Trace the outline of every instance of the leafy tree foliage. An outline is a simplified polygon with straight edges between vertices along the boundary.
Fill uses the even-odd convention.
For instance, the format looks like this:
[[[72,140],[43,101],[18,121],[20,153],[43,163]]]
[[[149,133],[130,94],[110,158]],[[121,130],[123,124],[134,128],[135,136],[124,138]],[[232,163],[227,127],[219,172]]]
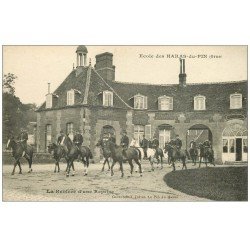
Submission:
[[[20,132],[20,128],[24,128],[27,127],[28,123],[31,121],[36,121],[36,116],[35,112],[36,106],[35,104],[23,104],[17,96],[15,96],[15,90],[14,86],[15,80],[17,77],[13,74],[9,73],[6,75],[4,75],[3,80],[3,140],[5,143],[8,137],[12,132],[15,136]]]

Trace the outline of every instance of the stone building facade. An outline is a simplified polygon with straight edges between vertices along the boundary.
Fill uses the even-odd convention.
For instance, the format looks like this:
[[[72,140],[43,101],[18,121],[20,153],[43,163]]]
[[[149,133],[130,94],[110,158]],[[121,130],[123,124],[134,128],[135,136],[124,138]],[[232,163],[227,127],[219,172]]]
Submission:
[[[45,151],[49,143],[56,141],[57,137],[61,130],[68,133],[71,138],[75,130],[80,130],[84,137],[84,144],[90,147],[94,154],[95,160],[99,160],[101,156],[100,149],[95,147],[97,141],[108,133],[114,134],[119,145],[122,131],[126,130],[130,140],[134,137],[138,142],[144,133],[149,140],[155,137],[159,139],[161,148],[168,141],[178,134],[182,140],[184,148],[189,148],[190,141],[193,139],[199,142],[209,139],[212,143],[217,163],[247,161],[247,81],[208,83],[198,83],[192,84],[186,82],[185,60],[180,60],[179,84],[157,85],[153,84],[129,83],[115,81],[115,67],[113,63],[113,55],[107,52],[96,56],[96,65],[87,65],[86,60],[88,52],[86,46],[79,46],[76,51],[77,57],[77,67],[73,69],[62,83],[54,92],[46,94],[46,100],[37,111],[37,151]]]

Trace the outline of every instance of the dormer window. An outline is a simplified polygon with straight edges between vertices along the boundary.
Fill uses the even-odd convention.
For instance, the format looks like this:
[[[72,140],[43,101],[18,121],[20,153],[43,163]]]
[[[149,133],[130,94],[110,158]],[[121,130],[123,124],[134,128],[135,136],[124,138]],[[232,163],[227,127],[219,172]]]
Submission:
[[[163,96],[162,96],[158,98],[158,109],[161,110],[173,110],[173,97]]]
[[[52,101],[53,95],[51,94],[47,94],[46,97],[46,109],[52,108]]]
[[[103,91],[103,106],[109,107],[113,106],[113,92],[109,91]]]
[[[231,94],[230,97],[230,109],[241,109],[242,107],[242,94],[234,93],[236,94]]]
[[[201,95],[197,95],[199,96],[195,96],[194,99],[194,110],[205,110],[206,108],[206,97]]]
[[[67,105],[74,105],[75,101],[75,91],[76,90],[72,89],[68,91],[67,92]]]
[[[144,96],[139,94],[135,96],[134,97],[134,108],[137,109],[147,109],[147,96]]]

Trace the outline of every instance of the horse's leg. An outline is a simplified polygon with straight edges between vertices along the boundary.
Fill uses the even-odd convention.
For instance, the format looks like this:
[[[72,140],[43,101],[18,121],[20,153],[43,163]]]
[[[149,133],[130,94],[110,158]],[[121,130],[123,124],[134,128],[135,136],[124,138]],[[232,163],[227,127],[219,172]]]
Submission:
[[[12,175],[14,175],[16,166],[18,163],[19,159],[15,159],[14,165],[12,173]]]
[[[19,169],[19,174],[22,174],[22,170],[20,161],[18,159],[17,165],[18,163]]]
[[[104,158],[105,159],[103,165],[101,172],[104,172],[104,168],[107,160],[108,159]]]
[[[31,166],[32,162],[32,158],[31,158],[26,155],[24,157],[27,161],[29,165],[29,169],[28,173],[31,173],[32,171]]]
[[[89,160],[89,159],[87,156],[86,159],[84,166],[85,170],[84,172],[84,176],[87,176],[88,172]]]
[[[142,176],[142,169],[141,164],[138,159],[135,159],[136,164],[139,166],[139,171],[141,178]]]
[[[151,156],[148,158],[151,166],[151,171],[154,171],[154,157]]]
[[[201,164],[202,156],[200,156],[199,165],[199,169],[201,166]]]
[[[69,177],[70,170],[72,163],[73,165],[73,160],[68,160],[67,164],[66,173],[67,171],[66,176],[67,177]],[[72,167],[73,167],[73,166],[72,165]]]
[[[132,160],[131,158],[128,162],[130,166],[130,175],[132,176],[134,166],[133,165]]]
[[[113,168],[116,162],[116,160],[113,160],[113,162],[111,166],[111,176],[113,176],[114,175]]]
[[[124,176],[123,168],[123,164],[122,161],[119,161],[121,174],[121,178],[125,177]]]
[[[58,174],[60,171],[59,160],[58,163]]]
[[[110,170],[109,158],[107,157],[108,170],[109,172]]]
[[[159,169],[163,169],[163,155],[161,155],[160,158],[161,168]]]
[[[174,158],[173,160],[172,158],[172,163],[173,171],[176,171],[175,166]]]

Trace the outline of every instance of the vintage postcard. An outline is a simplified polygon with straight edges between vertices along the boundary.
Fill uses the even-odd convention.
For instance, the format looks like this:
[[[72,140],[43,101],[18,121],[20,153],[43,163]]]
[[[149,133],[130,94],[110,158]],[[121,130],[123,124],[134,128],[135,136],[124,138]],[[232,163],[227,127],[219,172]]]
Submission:
[[[169,201],[248,201],[248,146],[247,103],[248,99],[247,58],[247,46],[83,46],[12,46],[4,45],[3,49],[3,121],[3,164],[2,169],[3,201]]]

